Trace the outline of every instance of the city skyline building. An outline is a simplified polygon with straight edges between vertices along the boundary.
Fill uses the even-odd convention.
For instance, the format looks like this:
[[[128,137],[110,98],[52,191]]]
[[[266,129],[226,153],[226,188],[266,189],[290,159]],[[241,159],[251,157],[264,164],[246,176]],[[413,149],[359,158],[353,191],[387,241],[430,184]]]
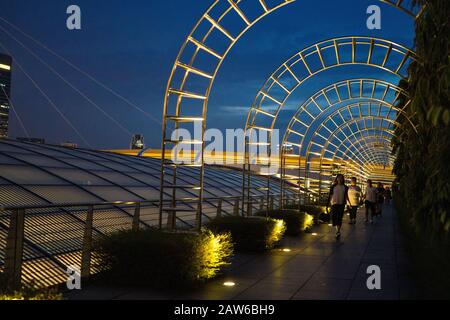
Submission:
[[[7,138],[8,136],[9,117],[10,103],[11,81],[12,58],[8,55],[0,54],[0,138]]]

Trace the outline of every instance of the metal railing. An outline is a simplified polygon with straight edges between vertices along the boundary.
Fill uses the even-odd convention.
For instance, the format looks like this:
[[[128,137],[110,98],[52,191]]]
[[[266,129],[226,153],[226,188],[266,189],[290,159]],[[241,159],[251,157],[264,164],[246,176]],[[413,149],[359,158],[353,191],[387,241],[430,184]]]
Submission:
[[[182,210],[161,217],[159,210],[159,201],[117,201],[113,202],[16,206],[0,206],[0,269],[9,280],[12,287],[19,288],[24,284],[39,287],[49,287],[66,282],[68,268],[79,270],[81,278],[87,278],[98,271],[93,256],[93,246],[95,239],[118,230],[136,230],[147,227],[163,228],[168,230],[181,229],[195,229],[198,214]],[[255,212],[276,209],[282,207],[280,194],[273,194],[268,197],[264,195],[252,197],[251,204],[242,205],[242,196],[233,196],[205,199],[202,214],[206,221],[218,216],[236,215],[253,216]],[[298,201],[293,194],[284,199],[285,204]],[[188,207],[191,200],[194,204],[196,199],[184,198],[183,201]]]

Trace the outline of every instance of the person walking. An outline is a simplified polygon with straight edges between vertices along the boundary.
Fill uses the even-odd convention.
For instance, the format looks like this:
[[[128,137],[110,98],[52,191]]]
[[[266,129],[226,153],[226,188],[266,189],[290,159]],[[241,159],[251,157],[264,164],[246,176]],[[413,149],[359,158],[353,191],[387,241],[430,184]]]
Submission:
[[[385,203],[389,206],[392,199],[392,192],[390,188],[388,187],[386,187],[385,192]]]
[[[349,224],[353,225],[356,224],[356,219],[358,208],[360,204],[362,195],[362,191],[360,187],[358,186],[357,185],[357,178],[352,176],[351,181],[351,185],[348,190],[348,196],[349,202],[348,202],[350,214],[350,220]]]
[[[383,206],[385,198],[385,191],[384,187],[382,183],[378,183],[377,188],[377,196],[376,215],[379,218],[383,217],[382,216]]]
[[[338,174],[330,190],[329,197],[327,203],[327,207],[328,209],[331,203],[331,214],[333,226],[336,228],[336,238],[339,239],[341,235],[341,230],[344,213],[345,209],[345,205],[349,202],[348,195],[348,188],[345,184],[345,178],[343,174]]]
[[[369,222],[369,212],[370,214],[370,223],[373,223],[373,218],[376,213],[377,195],[377,188],[373,187],[373,183],[370,179],[367,181],[367,185],[364,197],[365,201],[366,217],[365,223]]]

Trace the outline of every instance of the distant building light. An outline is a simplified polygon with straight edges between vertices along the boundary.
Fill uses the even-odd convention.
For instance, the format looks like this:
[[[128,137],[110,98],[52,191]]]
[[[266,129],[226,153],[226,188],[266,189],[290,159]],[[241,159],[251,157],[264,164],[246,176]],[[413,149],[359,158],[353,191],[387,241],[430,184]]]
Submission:
[[[74,143],[69,142],[65,142],[60,144],[62,145],[60,146],[67,148],[75,149],[78,148],[78,145]]]
[[[10,71],[11,70],[11,66],[4,64],[0,64],[0,69],[6,70]]]
[[[291,249],[286,248],[281,251],[285,252],[291,252]]]
[[[145,147],[144,136],[140,134],[137,134],[132,137],[131,145],[131,149],[134,150],[141,150],[145,149]]]

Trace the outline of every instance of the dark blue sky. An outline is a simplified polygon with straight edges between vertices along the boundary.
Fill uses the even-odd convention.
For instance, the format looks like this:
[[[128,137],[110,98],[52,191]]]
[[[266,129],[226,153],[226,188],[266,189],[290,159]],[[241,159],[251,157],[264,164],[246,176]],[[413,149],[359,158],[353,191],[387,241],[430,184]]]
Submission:
[[[90,144],[97,148],[128,148],[130,140],[129,132],[144,133],[148,147],[159,148],[164,91],[173,63],[184,40],[196,22],[213,1],[209,0],[77,0],[73,1],[57,0],[30,1],[26,0],[0,0],[0,15],[109,87],[152,115],[157,121],[153,121],[57,59],[0,20],[0,26],[12,34],[120,123],[124,130],[93,107],[0,29],[0,42],[69,119]],[[245,126],[246,114],[258,90],[270,73],[282,62],[301,49],[316,42],[337,36],[362,35],[381,37],[411,47],[414,39],[414,22],[411,17],[377,0],[298,0],[262,20],[247,33],[232,50],[219,73],[211,95],[208,114],[208,127],[227,128],[241,128]],[[13,75],[12,96],[14,106],[31,136],[45,138],[52,143],[71,141],[84,145],[81,139],[61,118],[22,72],[15,66]],[[335,81],[363,76],[387,79],[385,74],[362,67],[351,67],[327,73],[309,81],[302,90],[290,98],[291,104],[296,105],[319,89]],[[72,4],[80,5],[82,12],[82,31],[69,31],[66,27],[66,8]],[[382,30],[372,31],[366,28],[366,9],[371,3],[382,7]],[[16,118],[11,114],[10,137],[25,136]],[[288,111],[281,119],[281,125],[290,120]]]

